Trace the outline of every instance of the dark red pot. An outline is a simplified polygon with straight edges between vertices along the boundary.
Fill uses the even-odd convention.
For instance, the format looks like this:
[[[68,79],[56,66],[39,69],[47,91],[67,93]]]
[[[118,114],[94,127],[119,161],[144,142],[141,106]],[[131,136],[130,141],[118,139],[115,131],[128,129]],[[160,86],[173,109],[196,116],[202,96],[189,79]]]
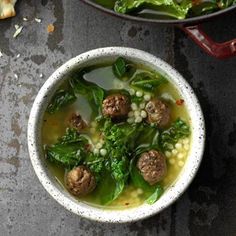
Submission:
[[[190,36],[205,52],[212,56],[220,59],[224,59],[236,56],[236,39],[220,43],[216,42],[204,32],[201,28],[201,23],[209,20],[218,16],[221,16],[230,12],[236,10],[236,5],[232,6],[228,8],[217,12],[202,16],[185,19],[184,20],[150,19],[143,18],[122,14],[117,13],[111,10],[105,8],[97,4],[90,0],[81,0],[84,2],[104,12],[117,17],[133,21],[141,22],[156,23],[168,25],[174,25],[180,28]]]

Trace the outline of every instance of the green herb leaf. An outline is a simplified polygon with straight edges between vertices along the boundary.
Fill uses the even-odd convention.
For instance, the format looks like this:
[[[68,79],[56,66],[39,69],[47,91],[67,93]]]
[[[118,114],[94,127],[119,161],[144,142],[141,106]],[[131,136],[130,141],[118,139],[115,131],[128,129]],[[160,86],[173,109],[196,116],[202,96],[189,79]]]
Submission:
[[[136,166],[136,164],[138,156],[135,156],[130,163],[130,174],[131,180],[135,187],[143,189],[145,196],[148,199],[146,200],[148,204],[152,204],[156,202],[159,199],[163,192],[163,189],[161,185],[160,184],[152,185],[151,185],[145,181]]]
[[[133,158],[130,164],[130,175],[132,182],[133,183],[135,187],[143,189],[146,193],[150,193],[151,191],[151,194],[154,190],[156,188],[152,186],[147,183],[143,178],[136,166],[136,164],[137,158]]]
[[[82,95],[86,97],[92,109],[93,112],[94,110],[94,116],[100,115],[101,114],[102,102],[104,98],[104,91],[102,88],[95,84],[87,81],[83,78],[83,72],[80,73],[80,74],[73,76],[73,77],[70,81],[70,83],[72,87],[74,90],[74,92]]]
[[[147,203],[151,205],[153,204],[160,198],[164,191],[163,187],[161,185],[157,185],[155,190],[153,194],[149,197],[148,198],[146,201]]]
[[[56,144],[49,146],[46,147],[45,152],[46,150],[46,155],[49,160],[53,162],[55,161],[66,167],[72,168],[73,167],[79,165],[85,156],[86,156],[85,145],[88,144],[88,140],[83,136],[77,133],[77,131],[73,129],[67,129],[66,134],[62,137],[60,138]]]
[[[73,91],[66,91],[61,89],[56,92],[47,108],[47,112],[51,114],[53,114],[61,108],[72,103],[76,100],[76,97]]]
[[[134,78],[131,80],[130,85],[132,87],[135,89],[140,89],[147,92],[155,92],[158,87],[163,84],[168,82],[166,78],[163,77],[163,76],[153,72],[142,72],[137,74],[136,74]]]
[[[128,63],[123,57],[118,57],[112,66],[112,69],[115,76],[119,79],[125,81],[132,77],[136,70],[136,69],[133,65]]]
[[[105,205],[106,205],[112,202],[113,201],[122,193],[125,186],[125,181],[123,180],[116,181],[111,175],[109,172],[105,171],[104,171],[101,177],[102,181],[101,184],[98,185],[94,193],[100,200],[100,204]]]
[[[117,78],[121,78],[125,75],[126,71],[126,62],[124,58],[120,57],[119,58],[118,57],[112,67],[113,68],[113,72]]]
[[[160,134],[160,146],[164,152],[165,151],[171,149],[178,141],[179,139],[184,138],[189,136],[191,132],[190,129],[190,127],[184,121],[179,118],[174,122],[173,122],[170,128],[164,131]]]

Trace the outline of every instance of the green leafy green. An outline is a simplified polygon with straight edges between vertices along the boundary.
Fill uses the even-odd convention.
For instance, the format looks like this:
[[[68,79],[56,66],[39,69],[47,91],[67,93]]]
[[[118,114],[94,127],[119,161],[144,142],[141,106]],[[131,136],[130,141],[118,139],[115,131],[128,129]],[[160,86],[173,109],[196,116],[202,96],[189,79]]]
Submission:
[[[113,0],[109,1],[105,0],[94,0],[99,4],[108,8],[113,9],[117,12],[120,13],[136,15],[141,17],[152,18],[161,18],[166,17],[180,19],[186,19],[184,18],[207,14],[223,9],[227,8],[235,4],[236,4],[236,0],[209,0],[205,1],[193,0],[182,0],[178,1],[174,0]]]
[[[114,8],[114,5],[116,0],[108,0],[110,1],[104,0],[96,0],[96,4],[97,3],[107,8],[112,9]]]
[[[186,1],[188,0],[183,1],[178,4],[176,1],[172,0],[117,0],[114,7],[114,10],[119,13],[128,13],[136,10],[146,5],[149,5],[150,8],[154,8],[159,6],[163,6],[172,8],[172,15],[176,18],[180,19],[184,19],[192,5],[191,1],[190,0]]]
[[[99,181],[101,177],[101,174],[104,169],[104,161],[106,160],[99,155],[97,155],[91,152],[88,152],[86,156],[83,163],[84,164],[89,167],[89,169],[93,172],[96,177],[97,181]]]
[[[87,81],[83,78],[83,71],[77,75],[71,77],[73,77],[74,78],[70,79],[70,83],[75,93],[77,93],[86,97],[90,105],[95,116],[101,114],[102,100],[103,102],[105,92],[104,91],[102,88],[95,84]]]
[[[162,195],[164,191],[163,187],[161,185],[157,185],[155,190],[153,194],[147,198],[149,199],[146,200],[147,203],[151,205],[155,203],[160,197]]]
[[[117,180],[124,179],[126,179],[128,166],[129,150],[127,145],[127,141],[130,135],[127,133],[125,133],[124,127],[116,124],[113,124],[111,120],[107,119],[104,124],[104,126],[102,129],[105,139],[105,147],[107,151],[108,154],[109,152],[109,162],[107,162],[107,169],[112,172],[111,173],[113,177]],[[133,131],[129,133],[131,134],[135,129],[130,129]]]
[[[163,84],[168,82],[166,78],[165,79],[162,75],[152,72],[142,72],[137,74],[136,74],[134,78],[131,80],[130,85],[132,87],[135,89],[140,89],[147,92],[155,92],[158,87]]]
[[[112,69],[115,76],[119,79],[123,80],[127,80],[132,77],[136,70],[134,66],[126,61],[123,57],[118,57],[112,66]]]
[[[102,180],[101,184],[98,185],[95,191],[96,197],[97,195],[100,201],[100,204],[105,205],[109,204],[110,203],[116,199],[122,192],[125,186],[125,182],[124,180],[118,181],[114,180],[114,179],[110,174],[109,172],[105,170],[102,174],[101,178]]]
[[[53,114],[61,108],[69,104],[73,103],[76,99],[76,97],[72,90],[67,91],[62,89],[61,89],[57,91],[56,92],[47,108],[47,112],[51,114]]]
[[[168,129],[164,131],[160,134],[160,146],[162,149],[163,150],[168,150],[172,148],[178,141],[180,139],[186,137],[188,137],[190,134],[191,133],[190,128],[184,121],[179,118],[174,122],[173,122],[169,129]]]
[[[132,148],[131,140],[136,130],[136,125],[128,125],[125,123],[118,124],[114,124],[110,119],[101,119],[100,124],[101,130],[105,139],[104,147],[107,151],[107,157],[105,155],[103,164],[106,172],[112,178],[109,180],[102,180],[110,183],[106,183],[108,186],[109,190],[108,192],[107,187],[103,186],[104,187],[98,187],[103,189],[102,204],[107,204],[114,200],[122,193],[129,174],[129,163],[131,152],[131,146]]]
[[[126,71],[126,62],[124,58],[120,57],[118,57],[112,67],[113,71],[113,73],[114,73],[116,77],[121,78],[125,75]]]
[[[84,157],[86,156],[85,145],[88,144],[88,140],[83,136],[77,133],[78,132],[74,129],[67,129],[65,135],[58,139],[58,142],[55,144],[50,146],[46,146],[46,155],[49,160],[53,162],[55,161],[66,167],[67,167],[71,168],[80,164]]]
[[[162,187],[159,183],[154,185],[151,185],[145,181],[136,166],[137,157],[139,156],[135,156],[130,163],[130,174],[131,180],[135,187],[143,189],[144,192],[147,199],[146,198],[146,202],[149,204],[152,204],[156,202],[159,199],[163,192],[163,188]]]
[[[236,4],[236,0],[221,0],[218,2],[218,6],[221,8],[227,8],[235,4]]]

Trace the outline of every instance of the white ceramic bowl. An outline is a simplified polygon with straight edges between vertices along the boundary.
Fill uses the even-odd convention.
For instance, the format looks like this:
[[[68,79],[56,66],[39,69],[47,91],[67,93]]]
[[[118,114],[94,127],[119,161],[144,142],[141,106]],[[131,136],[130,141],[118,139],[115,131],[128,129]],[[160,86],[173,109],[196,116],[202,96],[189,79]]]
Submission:
[[[153,215],[158,213],[178,199],[188,186],[194,177],[199,167],[203,155],[204,147],[205,135],[204,118],[199,103],[190,86],[178,72],[165,62],[158,58],[150,54],[140,50],[122,47],[109,47],[92,50],[82,54],[70,60],[54,72],[41,88],[36,98],[31,111],[28,126],[28,144],[29,152],[32,164],[37,176],[44,187],[54,199],[70,211],[83,217],[94,220],[104,222],[119,223],[136,221]],[[48,170],[43,155],[43,149],[41,141],[41,130],[43,114],[51,98],[58,87],[65,79],[65,75],[73,68],[84,67],[99,62],[109,61],[118,57],[122,56],[132,61],[146,65],[165,74],[177,88],[185,101],[188,111],[192,121],[192,143],[188,158],[177,180],[169,187],[155,204],[149,205],[145,203],[139,207],[123,210],[106,210],[90,206],[84,203],[79,202],[75,199],[59,185],[54,176]]]

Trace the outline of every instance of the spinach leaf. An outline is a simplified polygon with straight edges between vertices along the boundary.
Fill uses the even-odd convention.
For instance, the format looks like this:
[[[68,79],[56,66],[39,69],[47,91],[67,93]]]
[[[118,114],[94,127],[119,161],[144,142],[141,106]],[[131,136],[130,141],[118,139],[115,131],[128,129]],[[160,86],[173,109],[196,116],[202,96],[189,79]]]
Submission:
[[[160,198],[164,191],[163,187],[161,185],[157,185],[155,190],[153,194],[149,197],[148,198],[146,201],[147,203],[151,205],[153,204]]]
[[[101,178],[102,178],[102,183],[98,185],[95,191],[97,191],[93,194],[96,194],[100,200],[100,204],[105,205],[109,204],[110,203],[116,199],[122,192],[124,188],[125,184],[125,180],[115,181],[109,172],[104,172]]]
[[[112,67],[113,71],[113,73],[114,73],[116,77],[121,78],[125,75],[126,71],[126,62],[124,58],[120,57],[119,58],[118,57]]]
[[[227,8],[235,4],[236,4],[236,0],[222,0],[218,1],[218,6],[221,8]]]
[[[132,87],[135,89],[140,89],[147,92],[155,92],[158,87],[163,84],[168,82],[166,78],[163,77],[163,76],[153,72],[142,72],[137,74],[136,74],[134,78],[131,80],[130,85]]]
[[[131,140],[136,129],[135,125],[128,126],[126,123],[120,124],[113,124],[110,119],[104,119],[100,121],[101,130],[104,136],[105,140],[104,147],[107,151],[107,156],[103,158],[105,159],[104,163],[105,170],[110,177],[109,184],[109,191],[106,191],[102,198],[104,199],[102,201],[104,205],[117,198],[121,194],[123,190],[129,174],[129,165],[130,153],[131,145],[129,141]],[[104,185],[105,180],[103,180],[102,185]]]
[[[137,158],[133,158],[130,163],[130,174],[131,180],[135,187],[143,189],[146,193],[149,193],[154,191],[155,189],[156,188],[152,186],[147,183],[143,178],[136,166],[136,164]]]
[[[150,148],[159,149],[159,131],[156,125],[150,126],[152,125],[142,124],[141,125],[138,131],[140,135],[139,135],[135,141],[136,145],[137,149],[141,143],[143,146],[144,144],[148,146]]]
[[[115,8],[114,7],[115,1],[117,0],[108,0],[110,1],[104,0],[95,0],[95,2],[103,6],[104,7],[111,9]]]
[[[164,6],[172,8],[172,12],[174,12],[175,9],[175,14],[172,13],[173,17],[175,17],[178,19],[184,19],[192,5],[191,1],[188,0],[182,1],[178,4],[176,1],[172,0],[138,0],[134,1],[130,0],[117,0],[114,7],[114,10],[119,13],[128,13],[136,10],[148,4],[150,9],[160,6]]]
[[[202,2],[203,3],[193,5],[189,12],[189,15],[193,16],[197,16],[205,14],[208,14],[213,12],[219,10],[219,6],[217,2],[214,0],[208,0],[210,1]]]
[[[132,77],[136,70],[136,69],[133,64],[128,63],[123,57],[118,57],[112,66],[112,69],[114,74],[117,78],[125,81]]]
[[[135,187],[143,189],[144,192],[147,199],[146,200],[147,203],[149,204],[153,204],[159,199],[163,192],[163,187],[159,184],[153,185],[149,185],[143,178],[136,166],[137,156],[136,156],[131,160],[130,165],[130,174],[131,180]]]
[[[208,14],[217,11],[221,9],[224,9],[229,7],[235,4],[236,4],[236,1],[234,0],[209,0],[207,1],[203,1],[198,3],[198,0],[196,5],[196,3],[195,2],[189,12],[190,17],[191,16],[197,16],[205,14]]]
[[[88,144],[88,140],[83,136],[77,133],[77,131],[73,129],[67,129],[66,134],[62,137],[60,138],[56,144],[49,146],[47,146],[45,150],[46,152],[46,156],[49,160],[53,162],[55,161],[68,168],[71,168],[80,164],[84,157],[86,156],[85,145]]]
[[[82,95],[86,97],[93,111],[95,116],[98,115],[102,114],[101,113],[102,102],[104,98],[104,93],[105,93],[103,89],[97,85],[93,83],[86,81],[83,77],[83,72],[82,72],[77,75],[73,76],[73,78],[69,80],[72,87],[74,90],[74,92]]]
[[[178,141],[178,140],[182,138],[187,137],[191,134],[190,127],[184,121],[179,118],[177,120],[173,122],[170,128],[164,131],[160,134],[160,147],[161,147],[163,151],[171,149]]]
[[[85,158],[84,163],[84,164],[89,167],[89,169],[93,172],[95,176],[97,181],[99,181],[101,178],[101,174],[104,169],[104,161],[106,161],[102,157],[91,152],[90,153],[89,152]]]
[[[51,114],[53,114],[61,108],[69,104],[73,103],[76,99],[76,97],[72,90],[68,90],[70,91],[63,90],[61,89],[56,92],[47,108],[47,112]]]
[[[107,168],[111,173],[111,174],[115,180],[120,181],[121,179],[125,179],[126,180],[128,174],[128,170],[129,150],[127,144],[127,138],[128,140],[130,134],[126,133],[125,134],[124,128],[116,124],[113,124],[110,119],[107,119],[104,124],[104,126],[102,129],[105,139],[105,144],[104,144],[106,149],[109,154],[109,162],[107,162]]]

